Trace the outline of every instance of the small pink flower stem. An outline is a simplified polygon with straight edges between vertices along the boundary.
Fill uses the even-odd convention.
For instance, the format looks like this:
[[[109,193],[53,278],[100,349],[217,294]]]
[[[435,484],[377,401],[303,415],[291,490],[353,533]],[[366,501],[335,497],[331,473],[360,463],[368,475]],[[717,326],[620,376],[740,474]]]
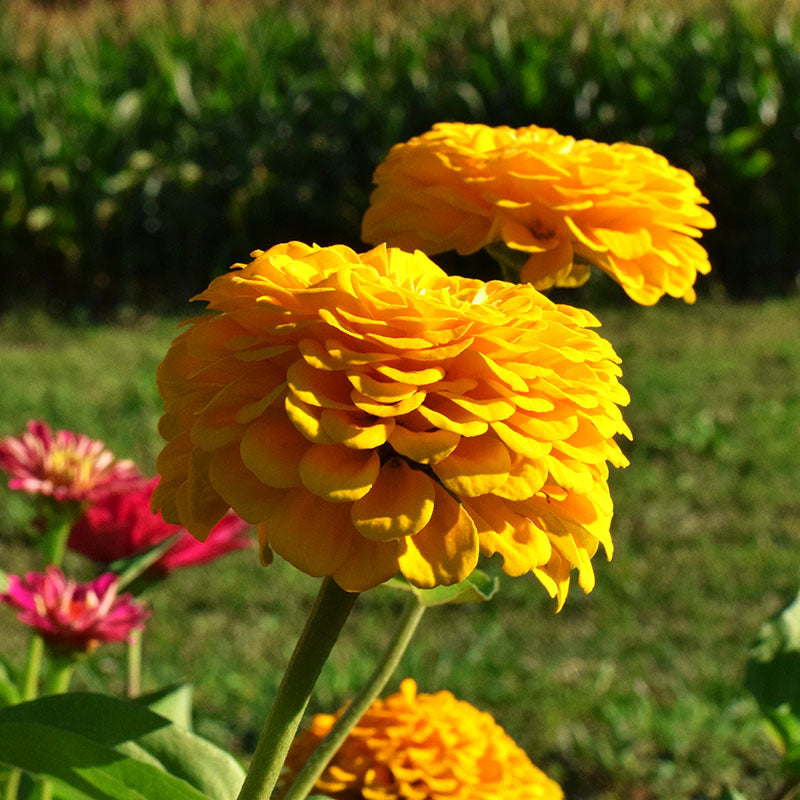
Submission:
[[[44,646],[44,639],[34,632],[29,640],[26,662],[21,691],[21,700],[25,702],[36,698],[38,694],[38,685]],[[5,800],[17,800],[18,792],[22,774],[21,770],[12,770],[7,779],[3,796]]]
[[[44,694],[51,695],[65,693],[68,689],[75,666],[74,659],[67,657],[57,657],[51,660],[51,671],[44,688]]]
[[[60,694],[67,691],[75,666],[75,662],[73,658],[55,655],[51,659],[51,670],[45,685],[43,694],[48,695]],[[33,796],[33,800],[52,800],[53,792],[53,784],[47,780],[42,780],[37,786]]]
[[[38,691],[39,677],[44,649],[44,641],[40,635],[33,633],[29,641],[26,663],[21,691],[22,701],[35,699],[38,695]]]
[[[59,566],[63,560],[70,531],[80,515],[81,507],[77,504],[71,503],[58,507],[55,512],[49,519],[52,527],[45,535],[43,543],[46,563]]]
[[[45,535],[43,542],[46,563],[58,566],[63,559],[70,531],[81,511],[80,505],[70,504],[63,507],[59,506],[49,520],[53,526]],[[21,690],[22,702],[34,699],[38,696],[38,689],[44,645],[42,637],[34,633],[29,641],[26,663]],[[21,774],[20,770],[12,770],[5,785],[4,800],[17,800]],[[44,785],[41,790],[46,791]]]
[[[133,631],[127,645],[127,657],[126,661],[127,669],[127,698],[132,699],[138,698],[141,693],[142,657],[142,631]]]

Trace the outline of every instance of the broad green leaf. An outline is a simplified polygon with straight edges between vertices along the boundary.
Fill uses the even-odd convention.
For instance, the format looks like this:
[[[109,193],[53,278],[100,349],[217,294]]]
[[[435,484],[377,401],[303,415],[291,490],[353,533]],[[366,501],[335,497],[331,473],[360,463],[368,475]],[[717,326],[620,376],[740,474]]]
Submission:
[[[144,763],[78,734],[54,726],[38,723],[0,721],[0,762],[36,775],[49,778],[59,783],[62,796],[85,800],[86,796],[100,800],[209,800],[206,796],[184,781],[169,774],[154,766]]]
[[[233,757],[206,740],[175,724],[140,704],[96,694],[70,693],[51,696],[0,710],[0,723],[27,723],[49,725],[62,731],[73,732],[108,747],[112,747],[150,765],[159,764],[172,775],[183,779],[212,800],[235,800],[244,778],[244,771]]]
[[[441,586],[430,589],[420,589],[399,578],[390,579],[385,585],[391,588],[395,588],[415,593],[423,605],[428,606],[481,602],[489,601],[499,589],[499,581],[497,577],[490,577],[480,570],[475,569],[463,582],[450,586]]]
[[[757,640],[752,647],[746,671],[745,684],[758,701],[767,720],[771,734],[777,739],[782,749],[789,750],[796,745],[800,745],[800,593],[796,598],[778,614],[764,624]]]
[[[136,698],[134,702],[140,705],[144,705],[152,711],[168,719],[172,722],[188,731],[192,730],[192,686],[188,683],[182,683],[168,686],[154,692]]]

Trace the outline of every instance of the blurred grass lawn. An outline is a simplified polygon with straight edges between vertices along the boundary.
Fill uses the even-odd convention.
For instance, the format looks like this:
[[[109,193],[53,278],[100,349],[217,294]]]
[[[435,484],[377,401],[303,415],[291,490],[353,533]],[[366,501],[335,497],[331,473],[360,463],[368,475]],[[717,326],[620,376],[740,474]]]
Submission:
[[[534,578],[504,579],[501,593],[490,605],[430,610],[393,684],[410,674],[425,691],[445,688],[493,714],[515,739],[564,786],[568,798],[715,798],[726,783],[763,798],[779,779],[769,772],[777,761],[759,727],[755,709],[741,687],[747,647],[764,619],[796,593],[800,571],[800,461],[797,456],[800,427],[800,297],[747,306],[701,299],[694,308],[671,302],[652,308],[602,309],[603,331],[619,351],[632,401],[626,416],[636,438],[627,448],[633,465],[611,476],[616,506],[614,560],[595,559],[598,587],[587,597],[575,586],[560,615]],[[196,684],[197,730],[244,755],[250,751],[317,584],[281,562],[263,570],[247,551],[174,576],[150,595],[154,614],[145,638],[146,688],[189,678]],[[0,320],[0,434],[19,432],[30,417],[105,439],[118,455],[132,458],[151,473],[160,443],[155,429],[160,407],[152,373],[174,334],[175,320],[147,318],[123,327],[64,327],[34,314]],[[385,589],[364,595],[313,700],[313,710],[331,710],[351,694],[370,670],[403,600]],[[25,528],[28,505],[4,489],[0,517],[0,568],[18,572],[38,565]],[[78,688],[123,690],[122,649],[108,648],[76,680]],[[21,664],[24,639],[10,612],[0,610],[1,650]],[[88,567],[73,555],[67,565],[88,576]]]

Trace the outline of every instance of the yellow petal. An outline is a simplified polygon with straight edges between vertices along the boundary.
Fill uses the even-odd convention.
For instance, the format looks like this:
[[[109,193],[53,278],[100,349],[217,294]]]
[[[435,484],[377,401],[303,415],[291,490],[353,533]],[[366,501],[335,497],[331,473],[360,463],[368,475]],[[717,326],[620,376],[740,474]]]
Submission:
[[[270,409],[267,413],[250,425],[242,438],[241,447],[241,457],[245,466],[263,483],[276,488],[292,488],[301,484],[298,468],[303,454],[311,445],[295,428],[280,410]]]
[[[332,439],[325,431],[321,422],[321,408],[307,404],[299,400],[290,393],[286,397],[284,403],[287,416],[298,431],[309,441],[317,443],[333,443]]]
[[[472,497],[490,493],[507,481],[511,467],[511,459],[507,447],[499,440],[490,436],[483,436],[471,438],[463,438],[452,453],[432,467],[445,486],[458,495]]]
[[[265,524],[265,540],[274,551],[302,571],[315,577],[327,576],[338,569],[347,557],[357,536],[349,517],[349,506],[342,504],[330,503],[312,494],[303,488],[286,490],[283,503],[278,506],[274,515]]]
[[[357,391],[366,396],[381,403],[395,403],[409,397],[419,389],[416,385],[392,381],[379,381],[364,373],[348,371],[347,378]]]
[[[276,504],[281,502],[284,494],[282,490],[266,486],[243,464],[238,445],[234,445],[215,451],[209,467],[209,477],[215,489],[223,499],[238,515],[251,524],[257,524],[269,518],[273,512]]]
[[[378,585],[393,577],[398,572],[398,558],[400,541],[377,542],[361,537],[356,537],[346,559],[338,569],[333,572],[333,578],[340,587],[349,592],[360,592]]]
[[[301,401],[313,406],[345,409],[350,408],[349,395],[351,388],[343,372],[313,368],[303,360],[299,359],[290,366],[286,374],[286,379],[292,394]]]
[[[453,451],[461,439],[460,434],[450,431],[444,430],[424,431],[420,432],[410,430],[402,425],[397,425],[389,438],[389,443],[395,451],[418,463],[430,463],[434,464],[443,459]]]
[[[365,413],[383,418],[400,416],[416,409],[425,400],[426,392],[422,390],[415,391],[409,396],[395,403],[382,403],[364,395],[356,390],[352,390],[351,395],[352,404]]]
[[[430,520],[434,507],[435,483],[421,471],[412,469],[399,457],[394,457],[382,465],[378,477],[369,493],[352,504],[352,521],[362,536],[378,541],[384,541],[418,533]]]
[[[422,588],[431,588],[438,585],[451,585],[465,579],[476,567],[479,555],[479,546],[476,526],[466,510],[458,503],[440,485],[435,485],[434,513],[428,523],[419,533],[401,540],[406,549],[399,557],[400,570],[411,583]]]
[[[375,419],[373,416],[353,410],[348,412],[337,409],[323,409],[320,418],[323,430],[329,436],[332,441],[344,444],[350,447],[360,449],[374,449],[385,443],[394,429],[396,423],[393,417]]]
[[[432,426],[470,437],[481,435],[488,430],[488,424],[483,420],[477,418],[471,413],[454,404],[449,400],[432,396],[427,396],[426,403],[420,406],[417,410]]]
[[[187,481],[180,488],[177,494],[176,502],[182,525],[196,538],[203,540],[208,536],[213,528],[229,509],[229,505],[219,495],[209,479],[209,464],[213,454],[195,449],[190,455]]]
[[[331,502],[351,502],[364,496],[370,491],[377,477],[380,467],[380,460],[376,451],[356,450],[343,445],[312,444],[305,452],[300,462],[299,469],[300,478],[307,489],[317,495]]]

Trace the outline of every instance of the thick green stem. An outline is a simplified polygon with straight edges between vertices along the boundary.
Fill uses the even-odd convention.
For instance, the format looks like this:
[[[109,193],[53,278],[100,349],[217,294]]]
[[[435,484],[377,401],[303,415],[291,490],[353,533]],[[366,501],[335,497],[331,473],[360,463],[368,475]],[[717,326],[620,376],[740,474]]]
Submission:
[[[138,698],[141,693],[142,657],[142,631],[133,631],[128,642],[127,649],[127,698],[132,699]]]
[[[329,577],[324,580],[286,671],[261,734],[238,800],[268,800],[278,780],[287,753],[308,703],[314,686],[325,662],[358,596],[344,591]]]
[[[409,601],[398,627],[391,641],[368,681],[334,724],[331,729],[312,754],[281,800],[302,800],[308,796],[319,776],[373,701],[381,692],[397,667],[415,631],[425,608],[414,593]]]

